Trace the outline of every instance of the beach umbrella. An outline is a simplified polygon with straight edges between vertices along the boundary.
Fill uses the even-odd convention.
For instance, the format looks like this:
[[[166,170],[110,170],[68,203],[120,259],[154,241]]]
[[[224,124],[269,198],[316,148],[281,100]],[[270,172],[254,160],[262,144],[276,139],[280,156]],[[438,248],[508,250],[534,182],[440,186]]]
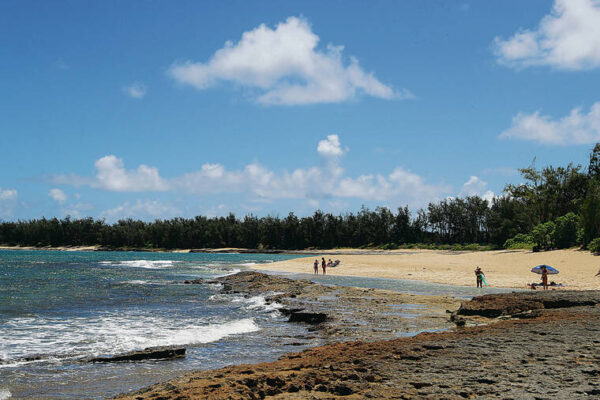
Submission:
[[[549,275],[552,274],[557,274],[560,272],[553,267],[546,265],[545,266]],[[531,272],[537,273],[538,274],[542,274],[542,267],[545,265],[539,265],[533,268],[532,268]]]

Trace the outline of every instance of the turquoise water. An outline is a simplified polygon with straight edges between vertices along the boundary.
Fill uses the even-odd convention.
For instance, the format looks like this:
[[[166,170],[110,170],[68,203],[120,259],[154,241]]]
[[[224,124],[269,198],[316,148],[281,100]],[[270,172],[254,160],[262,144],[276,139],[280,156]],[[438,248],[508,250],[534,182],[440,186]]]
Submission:
[[[310,279],[311,281],[322,284],[329,284],[339,286],[371,288],[397,291],[411,294],[424,295],[448,296],[463,299],[470,299],[473,297],[486,294],[503,293],[507,293],[522,290],[511,288],[501,288],[491,287],[477,288],[475,286],[459,286],[433,283],[415,280],[389,279],[343,276],[303,274],[284,273],[285,276],[292,278]]]
[[[281,323],[284,319],[260,297],[250,298],[218,294],[218,285],[185,285],[180,283],[186,279],[209,278],[237,272],[249,265],[294,258],[286,255],[194,254],[122,252],[0,251],[0,398],[102,398],[163,380],[193,369],[220,367],[231,363],[263,361],[297,349],[284,341],[273,347],[273,338],[265,335],[265,330],[277,337],[287,337],[302,334],[302,327]],[[161,345],[180,345],[188,348],[187,358],[180,360],[113,364],[89,364],[80,361],[91,356],[109,355]]]

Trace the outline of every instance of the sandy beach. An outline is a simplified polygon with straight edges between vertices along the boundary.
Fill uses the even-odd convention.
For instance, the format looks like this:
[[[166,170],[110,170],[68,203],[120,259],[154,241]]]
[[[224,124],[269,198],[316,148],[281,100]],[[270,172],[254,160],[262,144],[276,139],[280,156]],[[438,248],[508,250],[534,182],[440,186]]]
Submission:
[[[348,250],[337,250],[329,252],[325,251],[318,255],[318,259],[322,258],[342,261],[339,267],[328,269],[327,274],[338,275],[383,278],[420,280],[437,283],[467,286],[475,285],[474,271],[477,265],[482,267],[489,285],[493,287],[518,288],[525,288],[527,283],[540,282],[540,276],[530,272],[531,268],[540,264],[546,264],[554,267],[561,272],[557,275],[551,275],[549,280],[564,284],[566,289],[579,290],[600,289],[600,277],[594,277],[600,268],[600,258],[587,251],[570,249],[534,253],[526,250],[510,250],[471,252],[462,252],[427,250],[400,250],[377,253],[372,251]],[[302,273],[312,273],[315,257],[307,257],[267,264],[255,265],[257,269],[283,272]]]
[[[53,246],[55,247],[49,246],[45,247],[27,246],[12,246],[0,245],[0,250],[22,250],[33,251],[42,250],[65,251],[96,251],[101,247],[97,245],[83,246]]]

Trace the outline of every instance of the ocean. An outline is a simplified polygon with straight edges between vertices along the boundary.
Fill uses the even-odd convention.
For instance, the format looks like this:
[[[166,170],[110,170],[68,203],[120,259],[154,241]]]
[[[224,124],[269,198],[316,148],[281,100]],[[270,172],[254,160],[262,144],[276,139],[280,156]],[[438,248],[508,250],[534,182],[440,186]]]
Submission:
[[[306,325],[282,323],[288,320],[278,312],[276,304],[267,304],[262,296],[246,297],[236,294],[220,294],[220,284],[182,284],[187,279],[212,278],[235,273],[248,267],[298,257],[290,255],[117,252],[83,252],[0,250],[0,399],[101,399],[170,379],[192,370],[219,368],[229,364],[252,363],[274,360],[286,353],[324,344],[307,333]],[[434,284],[423,282],[337,276],[315,276],[308,274],[297,274],[290,277],[307,278],[323,284],[377,288],[420,294],[443,295],[466,298],[482,293],[481,289]],[[170,345],[187,347],[186,358],[128,363],[89,363],[82,361],[90,357],[114,355],[148,347]],[[486,288],[485,293],[504,292],[508,289]],[[406,318],[418,318],[418,311],[412,311]],[[401,336],[415,334],[419,332],[402,332]],[[311,272],[312,262],[306,268]]]
[[[174,377],[190,370],[221,367],[233,363],[266,361],[299,348],[286,343],[285,338],[301,335],[304,331],[300,326],[280,323],[285,320],[272,305],[266,305],[263,298],[218,294],[220,286],[211,284],[183,285],[185,279],[210,278],[235,273],[251,265],[294,258],[288,255],[115,252],[79,252],[0,250],[0,400],[11,398],[52,399],[104,398]],[[167,345],[185,346],[188,350],[185,358],[168,361],[153,361],[133,363],[84,363],[83,359],[93,356],[106,356],[149,347]]]

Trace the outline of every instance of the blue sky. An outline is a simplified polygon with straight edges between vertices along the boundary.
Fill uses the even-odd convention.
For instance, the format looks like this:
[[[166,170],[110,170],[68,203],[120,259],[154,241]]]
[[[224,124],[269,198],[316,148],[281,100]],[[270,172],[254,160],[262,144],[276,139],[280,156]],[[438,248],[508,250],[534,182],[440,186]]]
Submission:
[[[517,168],[528,166],[535,156],[537,166],[586,163],[591,149],[600,138],[600,0],[461,1],[335,1],[327,2],[233,1],[223,2],[21,1],[0,2],[0,220],[61,216],[105,218],[111,222],[124,217],[151,219],[179,216],[238,214],[311,214],[316,208],[337,213],[358,210],[361,205],[418,208],[445,197],[478,194],[487,198],[501,194],[505,183],[520,183]]]

